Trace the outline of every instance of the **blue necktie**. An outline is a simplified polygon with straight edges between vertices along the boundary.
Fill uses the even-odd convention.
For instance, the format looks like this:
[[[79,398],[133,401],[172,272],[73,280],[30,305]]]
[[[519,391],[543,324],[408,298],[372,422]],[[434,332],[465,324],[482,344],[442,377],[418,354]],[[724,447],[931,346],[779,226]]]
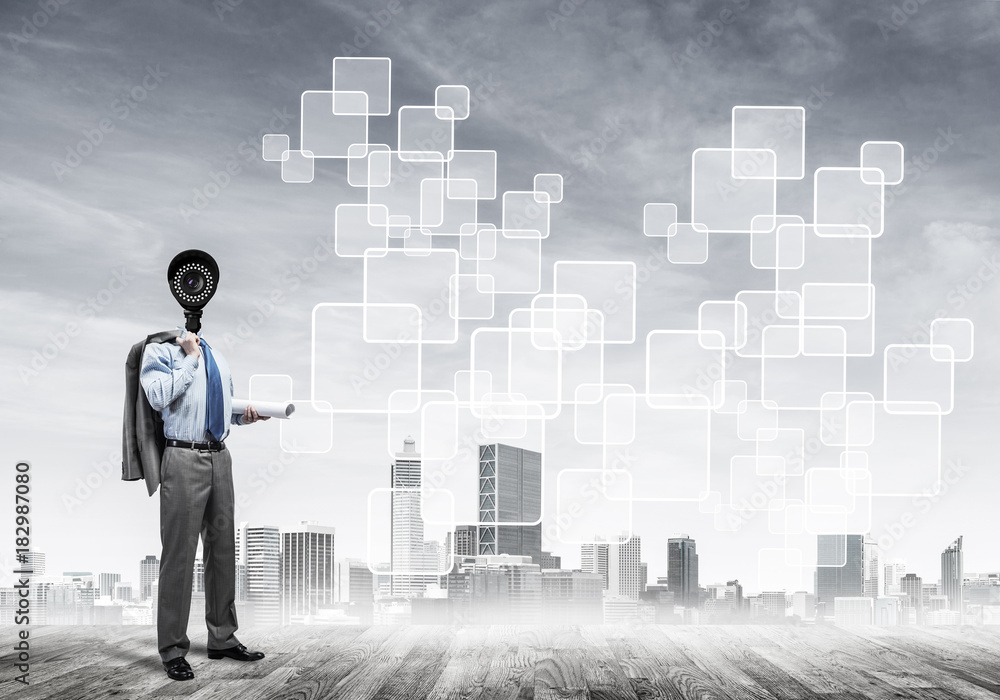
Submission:
[[[201,338],[200,346],[205,359],[207,378],[207,386],[206,390],[207,398],[206,430],[211,433],[211,440],[221,440],[226,426],[224,412],[224,400],[222,382],[218,367],[206,342]]]

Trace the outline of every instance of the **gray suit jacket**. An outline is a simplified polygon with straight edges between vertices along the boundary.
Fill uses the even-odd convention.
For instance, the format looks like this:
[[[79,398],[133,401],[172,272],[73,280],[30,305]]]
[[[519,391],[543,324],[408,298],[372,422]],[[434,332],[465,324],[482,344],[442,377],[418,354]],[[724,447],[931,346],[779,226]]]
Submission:
[[[160,482],[160,463],[165,444],[163,425],[160,413],[152,408],[139,380],[143,351],[148,343],[170,342],[178,336],[178,331],[164,331],[151,335],[132,346],[126,359],[125,398],[123,426],[122,467],[122,479],[128,481],[144,479],[150,496],[156,492]]]

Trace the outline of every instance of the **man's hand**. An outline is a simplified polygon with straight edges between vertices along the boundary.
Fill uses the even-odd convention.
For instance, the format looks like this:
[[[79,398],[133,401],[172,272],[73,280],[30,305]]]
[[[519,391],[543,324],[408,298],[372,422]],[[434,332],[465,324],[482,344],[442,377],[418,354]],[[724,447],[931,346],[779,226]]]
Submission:
[[[193,355],[200,360],[201,355],[200,346],[200,340],[196,334],[191,332],[186,332],[182,340],[181,336],[174,339],[181,347],[184,351],[186,355]]]
[[[244,425],[251,424],[259,420],[264,421],[269,420],[270,416],[260,416],[256,410],[252,405],[249,404],[242,415],[242,422]]]

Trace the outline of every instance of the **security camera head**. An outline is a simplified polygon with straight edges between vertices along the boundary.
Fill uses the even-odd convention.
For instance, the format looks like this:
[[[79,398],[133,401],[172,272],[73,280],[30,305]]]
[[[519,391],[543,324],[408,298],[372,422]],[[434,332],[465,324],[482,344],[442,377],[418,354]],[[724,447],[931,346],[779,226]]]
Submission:
[[[217,290],[219,279],[219,268],[212,256],[201,250],[188,250],[180,253],[173,258],[168,267],[167,278],[171,293],[184,310],[186,321],[185,326],[187,330],[196,333],[200,331],[202,309],[206,306]]]

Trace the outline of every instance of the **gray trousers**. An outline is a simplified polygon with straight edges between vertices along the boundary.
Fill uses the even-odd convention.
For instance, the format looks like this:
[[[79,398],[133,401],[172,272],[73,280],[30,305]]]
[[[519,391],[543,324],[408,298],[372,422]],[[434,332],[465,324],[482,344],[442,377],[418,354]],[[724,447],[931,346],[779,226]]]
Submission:
[[[208,631],[207,647],[211,650],[230,648],[240,643],[235,636],[238,625],[235,606],[235,559],[234,492],[229,449],[212,452],[173,447],[166,447],[161,463],[160,506],[160,529],[162,549],[159,572],[157,633],[159,654],[164,662],[186,655],[190,647],[187,631],[192,595],[193,570],[199,534],[203,543],[205,592],[205,615]]]

